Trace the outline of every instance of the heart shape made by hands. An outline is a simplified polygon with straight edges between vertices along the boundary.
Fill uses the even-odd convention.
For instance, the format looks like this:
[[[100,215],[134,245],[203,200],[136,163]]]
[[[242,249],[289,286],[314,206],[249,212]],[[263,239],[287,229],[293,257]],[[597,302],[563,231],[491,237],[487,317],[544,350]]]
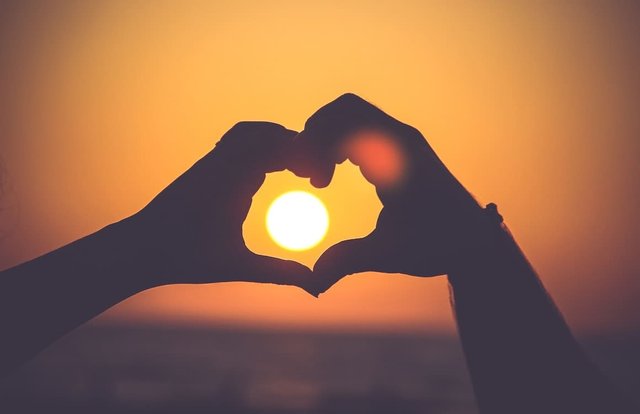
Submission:
[[[495,228],[477,202],[443,164],[422,134],[416,129],[397,120],[355,94],[345,94],[316,111],[307,121],[295,140],[297,161],[292,170],[299,176],[308,177],[315,187],[324,187],[331,183],[336,165],[347,159],[358,165],[364,177],[375,186],[377,194],[383,206],[374,230],[364,238],[341,241],[324,252],[313,267],[317,282],[316,291],[322,292],[346,275],[368,271],[395,273],[427,277],[448,273],[461,262],[460,257],[469,257],[462,252],[477,251],[476,247],[484,242],[477,235],[486,234]]]
[[[294,260],[312,268],[318,259],[327,248],[344,240],[364,237],[374,230],[382,205],[372,184],[364,179],[358,167],[348,161],[337,167],[331,185],[321,189],[313,187],[307,179],[295,176],[291,171],[268,173],[263,185],[253,197],[251,207],[243,224],[243,237],[248,248],[255,253],[285,259]],[[329,216],[329,228],[325,237],[316,245],[309,249],[297,251],[288,250],[276,244],[268,232],[265,223],[265,216],[272,201],[282,194],[294,190],[306,191],[317,196],[326,206]]]
[[[314,279],[311,291],[321,293],[347,274],[371,271],[429,277],[447,273],[460,262],[461,252],[472,250],[482,241],[474,237],[479,234],[486,234],[487,225],[492,226],[481,207],[448,170],[418,130],[397,120],[356,95],[346,94],[321,108],[308,119],[304,128],[293,141],[291,169],[297,176],[310,178],[310,183],[317,188],[327,187],[332,181],[337,165],[349,160],[358,166],[365,179],[374,186],[382,207],[374,229],[364,237],[346,240],[350,223],[339,224],[345,227],[321,244],[313,255],[298,259],[310,264],[329,243],[342,239],[322,253],[313,267]],[[366,219],[371,223],[375,214],[366,213],[370,201],[362,203],[349,203],[345,196],[355,191],[356,187],[343,190],[333,210],[352,207],[356,210],[348,215],[353,220]],[[248,233],[253,229],[264,228],[252,217],[246,220],[243,227]],[[250,248],[281,257],[282,251],[267,251],[251,243]]]

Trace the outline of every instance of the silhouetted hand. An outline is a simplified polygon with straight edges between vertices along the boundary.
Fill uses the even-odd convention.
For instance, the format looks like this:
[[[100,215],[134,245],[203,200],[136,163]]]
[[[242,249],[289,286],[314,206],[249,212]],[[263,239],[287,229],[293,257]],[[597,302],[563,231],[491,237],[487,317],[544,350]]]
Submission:
[[[225,134],[215,148],[165,189],[140,212],[46,254],[0,272],[4,287],[0,291],[0,326],[3,335],[0,344],[0,376],[15,368],[62,335],[123,300],[144,290],[165,284],[246,281],[291,285],[306,288],[312,275],[311,270],[298,263],[254,254],[246,248],[242,234],[242,224],[250,207],[253,195],[261,185],[267,172],[286,169],[295,133],[276,124],[263,122],[244,122],[238,124]]]
[[[323,292],[345,275],[366,271],[374,271],[422,276],[431,276],[448,273],[457,262],[470,243],[478,243],[471,236],[477,234],[476,229],[486,221],[481,208],[442,163],[419,131],[398,121],[356,95],[346,94],[318,110],[306,123],[304,129],[295,140],[297,160],[292,169],[298,175],[311,178],[312,185],[323,187],[330,183],[335,165],[349,159],[360,168],[364,176],[374,184],[383,206],[374,231],[365,238],[343,241],[329,248],[319,259],[314,267],[316,293]],[[384,178],[385,171],[376,171],[377,168],[396,170],[390,180]],[[372,143],[368,149],[366,142],[369,135]]]
[[[151,203],[130,219],[139,243],[145,246],[155,272],[147,272],[159,277],[151,282],[155,285],[175,283],[203,283],[227,281],[246,281],[293,285],[304,287],[311,277],[311,270],[298,263],[255,254],[248,250],[242,237],[242,224],[249,210],[253,196],[263,183],[266,173],[285,169],[295,131],[290,131],[277,124],[265,122],[240,122],[225,134],[215,148],[159,194]]]
[[[375,185],[383,206],[375,230],[365,238],[341,242],[328,249],[313,267],[316,277],[315,294],[324,291],[345,275],[366,271],[374,271],[422,276],[448,274],[457,324],[480,412],[485,413],[638,413],[638,409],[591,363],[573,336],[535,272],[497,214],[487,214],[446,168],[417,130],[396,120],[355,95],[347,94],[320,109],[307,122],[304,129],[294,141],[297,159],[293,171],[300,175],[310,177],[315,186],[327,186],[331,180],[335,164],[347,158],[359,166],[364,176]],[[395,164],[403,166],[399,175]]]

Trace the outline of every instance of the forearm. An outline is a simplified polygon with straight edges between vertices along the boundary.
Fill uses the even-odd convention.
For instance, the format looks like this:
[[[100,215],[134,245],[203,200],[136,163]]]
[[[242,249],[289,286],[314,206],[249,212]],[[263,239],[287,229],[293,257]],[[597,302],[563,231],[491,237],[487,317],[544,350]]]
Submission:
[[[584,354],[532,268],[506,229],[496,229],[488,232],[483,242],[450,276],[454,305],[459,330],[481,413],[518,413],[626,412],[627,407],[606,380]]]
[[[97,315],[117,303],[136,293],[149,287],[146,276],[150,269],[145,269],[139,264],[145,262],[139,257],[142,251],[134,240],[128,239],[123,229],[126,223],[122,222],[107,227],[93,234],[43,256],[0,273],[2,288],[0,292],[0,328],[2,332],[2,341],[0,347],[0,375],[16,367],[67,332]]]

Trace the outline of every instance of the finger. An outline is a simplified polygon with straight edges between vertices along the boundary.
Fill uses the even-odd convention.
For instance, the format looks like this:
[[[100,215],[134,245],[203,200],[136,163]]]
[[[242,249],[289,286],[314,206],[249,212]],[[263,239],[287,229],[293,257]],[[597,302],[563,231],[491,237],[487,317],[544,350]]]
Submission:
[[[330,152],[332,147],[323,142],[322,137],[318,137],[312,136],[313,132],[303,131],[294,138],[292,148],[289,169],[299,176],[311,179],[311,184],[318,188],[324,188],[330,183],[334,173],[335,165],[334,157]]]
[[[315,112],[305,123],[305,129],[296,137],[294,145],[297,156],[296,164],[292,166],[291,170],[299,176],[310,177],[313,185],[323,186],[331,181],[334,165],[340,161],[339,144],[341,139],[352,130],[368,124],[377,124],[376,119],[382,120],[384,113],[355,94],[344,94]]]
[[[286,169],[293,139],[297,133],[278,124],[270,122],[254,121],[245,121],[237,124],[224,135],[211,153],[211,158],[224,160],[229,168],[241,172],[253,172],[262,174]]]
[[[424,138],[416,129],[402,123],[363,99],[353,94],[346,94],[321,108],[309,118],[305,125],[305,129],[294,139],[295,162],[291,169],[297,175],[310,178],[314,186],[326,186],[331,180],[335,164],[340,163],[347,159],[359,166],[366,179],[382,190],[400,185],[409,174],[416,159],[426,156],[431,159],[429,146]]]
[[[343,241],[331,247],[323,253],[314,266],[314,276],[312,290],[319,295],[327,290],[345,276],[366,271],[383,271],[383,265],[385,258],[384,252],[379,248],[378,243],[374,235],[371,235],[364,238]]]
[[[214,148],[177,180],[181,182],[188,182],[187,188],[196,187],[223,188],[227,187],[232,190],[246,185],[242,192],[253,194],[261,184],[266,173],[286,169],[293,139],[297,133],[282,126],[271,122],[240,122],[226,132]]]
[[[198,171],[199,176],[206,176],[211,183],[226,188],[228,192],[238,195],[237,199],[244,206],[237,211],[243,212],[250,203],[250,198],[260,187],[264,181],[266,173],[284,170],[288,167],[291,150],[292,142],[297,132],[289,130],[278,124],[268,122],[239,122],[224,135],[214,149],[201,160],[202,166]]]
[[[314,276],[311,269],[297,262],[289,260],[285,260],[261,255],[254,254],[246,263],[243,270],[246,276],[244,280],[253,282],[292,286],[299,287],[311,294],[317,296],[312,289],[312,283]]]

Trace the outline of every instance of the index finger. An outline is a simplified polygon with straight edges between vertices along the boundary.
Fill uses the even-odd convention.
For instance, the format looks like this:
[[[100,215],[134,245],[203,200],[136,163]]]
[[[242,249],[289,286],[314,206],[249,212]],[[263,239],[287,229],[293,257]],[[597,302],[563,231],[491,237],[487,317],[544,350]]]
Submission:
[[[216,147],[207,157],[224,161],[234,170],[243,172],[252,171],[261,174],[283,170],[288,167],[290,153],[292,149],[293,139],[298,133],[275,123],[260,121],[244,121],[236,124],[221,138]]]

